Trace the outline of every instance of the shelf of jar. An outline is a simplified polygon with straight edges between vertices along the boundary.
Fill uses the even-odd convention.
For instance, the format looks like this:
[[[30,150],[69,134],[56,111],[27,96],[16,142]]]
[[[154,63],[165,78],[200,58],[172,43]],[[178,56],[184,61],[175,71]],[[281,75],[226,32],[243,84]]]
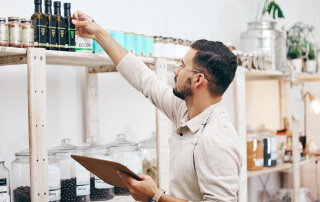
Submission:
[[[237,68],[241,71],[244,71],[246,75],[246,80],[275,80],[286,79],[291,75],[288,73],[280,71],[266,70],[260,70],[252,69],[250,70],[244,67],[240,66]]]
[[[292,172],[293,165],[291,164],[293,163],[281,163],[276,166],[272,167],[265,167],[261,170],[255,171],[247,171],[247,178],[259,176],[267,174],[270,174],[276,172]],[[313,162],[318,161],[320,160],[320,156],[316,156],[318,157],[313,157],[309,159],[300,161],[300,166],[303,165],[308,164]]]
[[[304,73],[302,73],[298,75],[298,81],[320,81],[320,73],[316,74]]]
[[[56,51],[46,50],[46,63],[53,65],[78,66],[82,66],[93,67],[92,70],[94,72],[115,72],[116,70],[112,61],[108,55],[104,53],[95,54],[91,53],[72,52],[62,51]],[[27,62],[26,58],[27,52],[27,48],[0,47],[0,65],[21,64],[26,64]],[[143,62],[149,66],[153,66],[156,58],[148,57],[139,57]],[[167,66],[172,66],[177,62],[174,60],[167,60]]]

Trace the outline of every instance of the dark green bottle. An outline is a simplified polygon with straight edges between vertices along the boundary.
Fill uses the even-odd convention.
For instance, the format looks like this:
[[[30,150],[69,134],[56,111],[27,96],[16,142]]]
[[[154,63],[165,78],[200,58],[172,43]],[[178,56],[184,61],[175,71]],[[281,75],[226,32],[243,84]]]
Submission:
[[[54,17],[56,21],[56,32],[57,36],[56,38],[57,46],[57,50],[59,50],[64,51],[65,49],[65,23],[64,19],[61,15],[61,2],[59,1],[54,1]]]
[[[42,0],[34,0],[35,6],[35,12],[31,17],[32,23],[34,27],[34,47],[45,48],[47,47],[47,35],[46,20],[45,16],[42,12]]]
[[[56,21],[53,15],[52,14],[52,1],[50,0],[45,0],[45,14],[46,18],[47,34],[47,40],[48,44],[47,49],[50,50],[56,50]]]
[[[66,45],[66,51],[75,52],[75,25],[71,22],[72,20],[71,13],[70,8],[71,10],[71,3],[64,3],[64,9],[65,27]]]

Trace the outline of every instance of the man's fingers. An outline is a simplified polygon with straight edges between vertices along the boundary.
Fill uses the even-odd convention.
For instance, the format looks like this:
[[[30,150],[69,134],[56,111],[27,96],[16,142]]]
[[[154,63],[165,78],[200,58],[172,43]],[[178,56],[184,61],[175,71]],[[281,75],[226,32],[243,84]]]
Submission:
[[[124,173],[120,171],[118,172],[120,172],[120,176],[127,182],[131,185],[136,181],[136,180],[131,177],[125,173]]]
[[[79,17],[84,17],[88,19],[92,19],[90,16],[78,10],[73,13],[73,18],[77,20],[79,20]]]
[[[72,18],[72,23],[77,26],[81,26],[80,27],[87,25],[89,21],[80,21],[73,19]]]

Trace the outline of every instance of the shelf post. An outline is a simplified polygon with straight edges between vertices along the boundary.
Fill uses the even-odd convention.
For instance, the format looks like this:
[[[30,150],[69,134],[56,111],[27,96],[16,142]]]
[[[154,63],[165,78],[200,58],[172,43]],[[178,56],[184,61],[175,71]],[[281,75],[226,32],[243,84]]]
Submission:
[[[86,137],[92,136],[96,138],[97,141],[99,141],[99,132],[100,128],[99,121],[99,111],[98,90],[98,73],[89,73],[89,68],[87,68],[86,77]]]
[[[240,184],[238,194],[238,201],[241,202],[246,202],[248,201],[247,190],[247,162],[246,155],[247,157],[246,138],[246,112],[245,87],[246,83],[245,76],[245,70],[242,68],[237,67],[237,70],[234,81],[234,89],[235,105],[236,117],[235,123],[238,134],[241,140],[241,153],[243,158],[242,161],[242,166],[240,176]]]
[[[157,163],[158,183],[158,187],[159,187],[165,190],[169,190],[169,139],[171,132],[171,123],[170,121],[160,110],[156,109],[156,123],[157,145]],[[163,58],[157,58],[155,62],[155,68],[158,78],[164,82],[167,83],[167,60]]]
[[[27,62],[28,84],[28,113],[29,135],[30,168],[31,202],[38,202],[49,201],[48,178],[48,163],[47,144],[46,127],[47,129],[46,120],[46,68],[45,70],[46,60],[45,49],[35,48],[29,48],[27,52]]]

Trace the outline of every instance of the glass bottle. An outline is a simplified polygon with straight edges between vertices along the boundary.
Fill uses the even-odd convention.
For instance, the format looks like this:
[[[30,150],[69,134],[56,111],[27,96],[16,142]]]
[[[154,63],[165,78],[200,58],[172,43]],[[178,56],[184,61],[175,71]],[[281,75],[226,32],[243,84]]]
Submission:
[[[157,185],[157,159],[156,140],[156,134],[157,133],[153,132],[151,137],[148,138],[144,140],[140,141],[140,147],[142,159],[142,165],[143,173],[150,176],[156,183]]]
[[[0,201],[3,202],[10,202],[10,174],[8,168],[4,165],[5,161],[3,157],[0,157]]]
[[[53,154],[60,161],[62,173],[61,171],[61,202],[67,202],[71,201],[82,202],[90,202],[90,172],[88,171],[82,166],[70,157],[73,154],[78,155],[82,155],[82,151],[79,150],[79,148],[71,144],[71,139],[64,139],[61,141],[61,145],[49,150],[49,153]]]
[[[293,155],[292,150],[292,136],[289,136],[287,140],[287,143],[284,156],[284,162],[292,162],[292,153]]]
[[[64,11],[65,27],[66,45],[66,51],[75,52],[75,25],[70,21],[72,20],[71,13],[71,3],[64,3]]]
[[[98,177],[91,173],[90,176],[90,200],[95,200],[104,201],[109,200],[114,198],[114,186],[108,184],[103,181]],[[106,160],[113,161],[113,157],[110,155],[106,153],[106,148],[102,145],[98,144],[96,138],[92,136],[88,137],[86,142],[84,146],[80,147],[83,151],[85,157],[86,156],[94,158]]]
[[[6,18],[0,17],[0,46],[8,46],[9,44],[9,35],[8,24],[6,22]]]
[[[56,22],[55,18],[52,14],[52,1],[50,0],[45,0],[45,15],[46,19],[47,35],[47,41],[48,43],[47,50],[56,50]]]
[[[22,47],[24,48],[33,47],[34,45],[34,28],[33,26],[30,18],[23,18],[21,19],[22,33]]]
[[[47,36],[46,19],[45,15],[42,12],[42,0],[34,0],[35,6],[35,13],[33,14],[31,18],[34,28],[34,47],[45,48],[47,47]]]
[[[61,15],[61,2],[59,1],[54,1],[54,17],[56,21],[56,36],[57,50],[64,51],[65,49],[65,43],[66,45],[65,38],[65,23],[64,19]]]
[[[21,48],[22,46],[22,29],[21,25],[19,21],[19,17],[8,17],[9,36],[9,46],[12,47],[16,47]]]

